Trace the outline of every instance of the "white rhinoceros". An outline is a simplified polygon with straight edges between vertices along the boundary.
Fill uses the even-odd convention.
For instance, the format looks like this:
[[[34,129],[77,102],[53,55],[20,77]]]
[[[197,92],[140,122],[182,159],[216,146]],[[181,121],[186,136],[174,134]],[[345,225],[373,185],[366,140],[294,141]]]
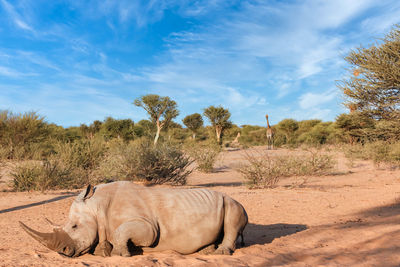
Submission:
[[[131,256],[133,251],[154,251],[172,250],[184,254],[189,254],[201,250],[205,253],[224,254],[229,254],[234,251],[237,238],[240,234],[243,243],[243,232],[248,220],[246,212],[241,204],[224,194],[206,189],[179,189],[144,187],[124,181],[99,185],[95,187],[89,185],[86,189],[78,195],[71,206],[67,223],[62,227],[55,227],[53,233],[40,233],[20,222],[23,229],[30,235],[44,245],[61,254],[72,257],[78,256],[90,251],[96,246],[95,254],[105,256],[116,255]]]

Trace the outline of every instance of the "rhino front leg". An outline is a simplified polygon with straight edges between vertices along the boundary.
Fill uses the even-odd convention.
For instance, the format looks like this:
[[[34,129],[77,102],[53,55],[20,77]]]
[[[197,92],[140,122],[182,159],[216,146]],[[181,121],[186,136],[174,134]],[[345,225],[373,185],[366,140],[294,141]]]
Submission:
[[[94,252],[94,255],[98,256],[107,257],[111,256],[111,252],[113,248],[112,244],[108,241],[107,230],[106,230],[108,225],[105,213],[105,210],[100,210],[97,216],[98,226],[98,237],[99,241]]]
[[[95,252],[94,250],[94,255],[98,256],[107,257],[111,256],[111,251],[112,253],[113,248],[111,244],[111,243],[106,240],[101,242],[96,246]]]
[[[113,240],[113,246],[112,255],[118,255],[127,257],[132,256],[128,248],[128,241],[130,240],[135,246],[140,247],[147,247],[152,245],[155,241],[157,237],[158,232],[156,228],[153,224],[144,218],[139,218],[128,221],[122,224],[115,230]]]

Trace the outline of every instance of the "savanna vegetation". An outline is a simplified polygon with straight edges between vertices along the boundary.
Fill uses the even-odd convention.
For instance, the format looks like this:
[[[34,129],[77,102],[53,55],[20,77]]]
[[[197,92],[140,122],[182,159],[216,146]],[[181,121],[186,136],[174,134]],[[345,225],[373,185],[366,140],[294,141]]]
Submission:
[[[42,190],[68,188],[78,188],[88,183],[105,182],[117,180],[137,180],[152,184],[156,183],[185,184],[187,175],[193,170],[193,160],[200,171],[211,172],[221,150],[229,148],[243,148],[266,144],[266,127],[251,125],[235,125],[230,120],[230,111],[222,106],[211,106],[204,108],[202,115],[198,113],[187,115],[182,121],[185,127],[173,121],[179,115],[178,104],[170,98],[151,94],[135,99],[133,104],[139,108],[143,108],[148,114],[148,118],[135,122],[128,118],[124,119],[106,118],[102,121],[97,120],[88,125],[84,124],[74,127],[64,127],[46,122],[45,118],[34,112],[15,114],[7,110],[0,112],[0,159],[4,162],[15,162],[12,174],[14,178],[13,185],[15,190]],[[289,118],[284,119],[272,126],[275,147],[295,148],[300,146],[317,147],[328,145],[339,148],[352,160],[358,158],[373,160],[376,164],[387,163],[395,167],[400,165],[400,26],[395,26],[391,32],[379,43],[366,48],[361,47],[349,53],[345,58],[349,65],[349,75],[339,82],[338,86],[345,97],[344,105],[349,108],[349,113],[339,114],[334,122],[325,122],[316,119],[299,121]],[[333,162],[329,156],[319,152],[310,152],[308,157],[283,157],[271,158],[267,155],[246,155],[247,163],[238,170],[252,187],[273,187],[280,178],[288,176],[323,175],[332,168]],[[203,117],[207,118],[211,126],[203,126]]]

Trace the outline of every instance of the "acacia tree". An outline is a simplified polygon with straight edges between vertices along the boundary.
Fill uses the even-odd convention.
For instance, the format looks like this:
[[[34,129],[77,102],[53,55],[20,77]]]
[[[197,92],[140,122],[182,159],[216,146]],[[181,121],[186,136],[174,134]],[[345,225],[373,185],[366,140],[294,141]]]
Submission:
[[[112,138],[116,138],[120,139],[121,138],[125,141],[133,140],[134,136],[134,122],[130,119],[123,119],[121,120],[115,119],[111,117],[107,117],[102,125],[102,132],[103,136],[109,139]]]
[[[351,144],[352,144],[358,141],[366,141],[372,135],[375,121],[371,118],[366,116],[359,112],[349,114],[343,114],[339,115],[336,119],[336,123],[335,124],[336,128],[340,129],[345,140]]]
[[[295,132],[298,130],[299,126],[297,121],[292,119],[284,119],[277,124],[277,128],[282,132],[283,132],[286,138],[286,143],[288,143],[292,142],[295,135]]]
[[[203,126],[203,121],[202,117],[199,113],[195,113],[187,116],[182,120],[185,126],[192,131],[193,135],[193,139],[195,139],[197,131]]]
[[[232,124],[229,120],[229,119],[231,115],[228,109],[225,109],[221,106],[218,107],[210,106],[208,108],[204,109],[204,113],[203,113],[209,120],[213,127],[215,127],[217,141],[220,145],[221,141],[221,136],[223,132],[224,129],[229,128]]]
[[[350,52],[344,59],[350,64],[350,70],[352,73],[349,78],[340,81],[338,85],[345,95],[346,101],[344,104],[352,111],[359,111],[375,119],[382,120],[399,121],[400,117],[400,25],[396,25],[384,38],[382,43],[373,45],[368,48],[361,47]]]
[[[179,115],[179,111],[177,109],[177,105],[175,101],[171,100],[168,96],[164,97],[159,97],[161,96],[153,94],[149,94],[136,99],[135,98],[134,105],[141,107],[145,109],[149,115],[151,120],[157,127],[157,131],[154,140],[154,144],[156,144],[158,140],[161,130],[168,125],[169,121],[170,122]]]

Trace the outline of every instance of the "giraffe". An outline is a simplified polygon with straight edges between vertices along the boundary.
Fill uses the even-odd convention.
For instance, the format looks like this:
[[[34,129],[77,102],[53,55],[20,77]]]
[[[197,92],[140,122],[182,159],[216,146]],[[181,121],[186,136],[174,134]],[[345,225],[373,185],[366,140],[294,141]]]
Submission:
[[[266,136],[267,134],[267,148],[268,150],[273,149],[273,147],[274,139],[273,141],[274,134],[273,130],[270,126],[268,118],[268,115],[266,115],[267,125]]]

